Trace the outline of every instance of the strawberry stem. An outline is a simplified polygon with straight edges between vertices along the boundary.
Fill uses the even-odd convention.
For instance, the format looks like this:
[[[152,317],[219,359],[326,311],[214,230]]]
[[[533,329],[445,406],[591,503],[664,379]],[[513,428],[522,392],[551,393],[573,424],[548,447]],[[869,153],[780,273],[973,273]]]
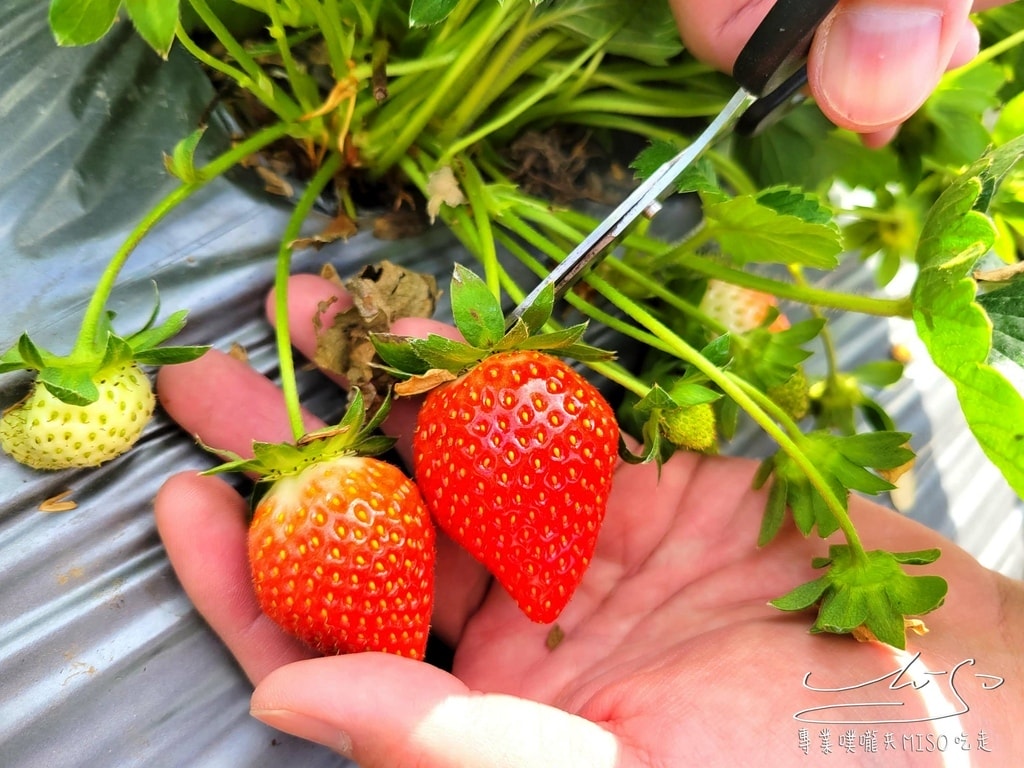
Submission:
[[[791,437],[747,392],[732,375],[716,366],[641,306],[604,281],[593,281],[601,283],[599,291],[617,307],[660,338],[670,347],[678,358],[688,363],[705,375],[740,406],[779,446],[798,465],[835,517],[855,558],[867,558],[859,536],[842,500],[838,498],[812,460],[800,447],[798,440]]]
[[[276,124],[262,130],[219,156],[197,171],[193,181],[180,185],[169,193],[153,207],[146,214],[135,226],[104,269],[85,311],[82,323],[71,356],[79,360],[102,357],[106,344],[106,339],[98,338],[107,302],[120,272],[132,252],[156,224],[178,205],[194,193],[244,159],[269,144],[287,134],[288,126],[284,124]]]
[[[343,161],[340,153],[332,152],[317,171],[303,192],[292,213],[283,232],[277,256],[274,285],[275,289],[275,335],[284,402],[294,439],[298,441],[306,432],[302,415],[296,380],[288,311],[288,283],[291,271],[291,258],[293,251],[293,243],[298,239],[303,225],[318,197],[340,168]]]

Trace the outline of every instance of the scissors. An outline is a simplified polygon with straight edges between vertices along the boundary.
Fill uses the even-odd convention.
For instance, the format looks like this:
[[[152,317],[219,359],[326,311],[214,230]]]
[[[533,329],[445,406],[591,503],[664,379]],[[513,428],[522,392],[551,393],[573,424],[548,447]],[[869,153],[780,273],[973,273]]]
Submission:
[[[661,166],[639,186],[550,272],[510,314],[508,323],[513,324],[532,306],[543,292],[553,288],[555,297],[560,298],[577,282],[585,271],[603,258],[612,244],[641,216],[652,218],[661,209],[661,200],[673,191],[674,182],[716,141],[731,128],[742,135],[753,135],[774,122],[797,101],[807,80],[805,58],[815,31],[839,0],[777,0],[742,49],[734,66],[733,77],[742,86],[694,142]]]

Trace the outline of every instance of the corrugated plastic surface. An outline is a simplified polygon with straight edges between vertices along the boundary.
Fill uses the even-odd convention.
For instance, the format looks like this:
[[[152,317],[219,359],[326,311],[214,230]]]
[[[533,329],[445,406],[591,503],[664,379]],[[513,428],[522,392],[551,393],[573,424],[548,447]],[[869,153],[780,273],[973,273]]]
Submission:
[[[22,768],[77,766],[254,766],[339,766],[347,763],[331,753],[269,730],[248,717],[249,684],[181,592],[155,533],[150,503],[162,479],[179,469],[207,466],[210,460],[161,415],[132,453],[96,471],[40,474],[0,460],[0,766]],[[182,56],[162,65],[135,40],[126,24],[98,48],[56,50],[45,24],[45,4],[34,0],[8,0],[0,10],[0,341],[5,348],[26,328],[39,343],[63,352],[103,265],[142,212],[170,187],[160,157],[193,128],[213,96],[201,74]],[[274,373],[273,342],[261,314],[263,296],[272,281],[273,254],[287,211],[245,179],[215,183],[148,237],[128,263],[113,302],[123,329],[135,328],[148,315],[155,279],[166,311],[184,306],[193,310],[183,343],[244,344],[256,368]],[[1024,507],[982,457],[961,422],[952,391],[919,352],[902,383],[882,396],[900,426],[916,434],[918,500],[909,513],[955,539],[988,565],[1018,577],[1024,575]],[[311,270],[328,258],[344,273],[385,257],[445,276],[459,251],[440,228],[413,243],[381,243],[365,235],[299,259],[296,270]],[[893,340],[913,344],[913,331],[903,325],[843,317],[835,323],[844,360],[852,363],[884,356]],[[338,414],[336,398],[314,373],[302,375],[303,399],[325,418]],[[71,512],[47,515],[36,510],[41,501],[69,488],[80,505]],[[25,377],[0,377],[0,406],[14,402],[24,392]],[[848,286],[866,277],[853,268],[829,277]],[[754,454],[764,451],[762,442],[739,439],[733,448]]]

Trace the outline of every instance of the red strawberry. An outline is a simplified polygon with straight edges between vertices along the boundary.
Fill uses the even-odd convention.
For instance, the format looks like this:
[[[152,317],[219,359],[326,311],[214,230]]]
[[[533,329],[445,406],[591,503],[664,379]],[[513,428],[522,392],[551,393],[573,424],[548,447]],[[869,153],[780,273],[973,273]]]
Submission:
[[[619,431],[612,409],[595,387],[559,358],[532,350],[493,353],[457,380],[432,390],[421,409],[414,439],[415,477],[438,524],[490,570],[528,617],[538,622],[553,622],[571,598],[591,560],[608,499],[617,453]]]
[[[777,300],[775,296],[711,278],[698,308],[725,326],[730,333],[738,334],[747,332],[762,325],[768,317],[768,313],[777,306]],[[779,314],[767,328],[772,331],[781,331],[789,327],[789,323],[785,315]]]
[[[362,398],[358,395],[339,426],[308,435],[297,445],[255,443],[253,460],[239,459],[212,471],[254,471],[274,483],[258,503],[250,528],[248,550],[254,586],[262,611],[286,631],[325,654],[382,651],[419,659],[424,655],[433,604],[435,531],[417,486],[395,466],[364,454],[379,453],[393,442],[369,434],[383,416],[383,411],[363,428]]]
[[[348,456],[313,464],[296,475],[277,480],[257,506],[249,532],[249,555],[254,585],[262,610],[285,630],[324,654],[383,651],[418,659],[424,656],[433,600],[434,532],[418,489],[399,469],[379,459]]]

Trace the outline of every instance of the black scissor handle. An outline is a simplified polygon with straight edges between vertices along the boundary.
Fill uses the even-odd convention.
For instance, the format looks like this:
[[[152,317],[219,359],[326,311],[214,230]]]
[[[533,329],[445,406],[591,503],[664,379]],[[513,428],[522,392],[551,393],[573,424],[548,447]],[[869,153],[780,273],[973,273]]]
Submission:
[[[782,85],[803,66],[815,30],[836,5],[839,0],[777,0],[741,51],[734,66],[733,77],[747,91],[757,96],[764,96]]]
[[[738,135],[749,137],[754,136],[777,122],[806,98],[803,90],[807,83],[806,65],[802,66],[780,85],[770,92],[756,100],[739,118],[733,129]]]

